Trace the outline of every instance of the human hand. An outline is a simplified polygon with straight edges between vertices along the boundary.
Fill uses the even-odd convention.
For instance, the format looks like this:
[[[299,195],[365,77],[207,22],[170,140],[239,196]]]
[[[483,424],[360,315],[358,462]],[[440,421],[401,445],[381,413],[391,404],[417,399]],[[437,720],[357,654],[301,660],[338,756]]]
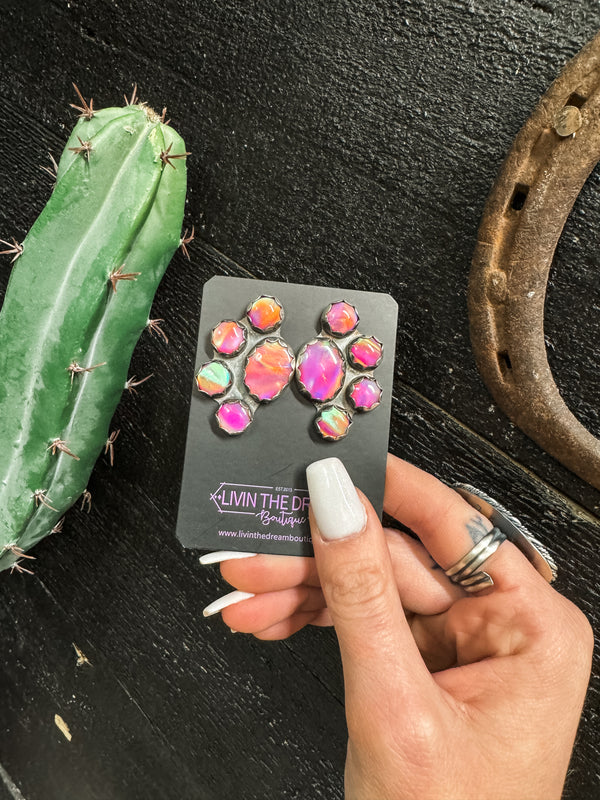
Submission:
[[[259,639],[269,640],[286,638],[308,624],[319,626],[333,625],[321,586],[315,558],[285,556],[228,551],[219,551],[202,556],[201,563],[206,564],[220,563],[222,576],[237,590],[210,604],[204,612],[208,616],[224,609],[223,618],[236,632],[252,633]],[[463,590],[451,583],[440,569],[436,569],[431,557],[421,543],[398,530],[383,528],[395,581],[407,617],[410,621],[417,615],[432,616],[446,611],[454,601],[465,596]],[[399,468],[414,470],[415,480],[427,474],[390,455],[388,463],[388,475]]]
[[[393,457],[389,457],[384,508],[420,536],[421,545],[396,532],[385,532],[365,496],[356,492],[338,459],[319,461],[308,469],[315,561],[264,556],[223,563],[222,572],[233,585],[255,595],[222,611],[226,623],[237,630],[252,631],[261,638],[280,638],[307,623],[335,623],[343,661],[349,741],[346,768],[347,800],[386,800],[392,798],[547,800],[560,797],[588,681],[593,641],[587,618],[572,604],[553,590],[513,545],[506,541],[484,564],[495,585],[470,597],[433,566],[428,553],[445,569],[456,562],[492,527],[488,520],[473,510],[459,495],[429,475]]]

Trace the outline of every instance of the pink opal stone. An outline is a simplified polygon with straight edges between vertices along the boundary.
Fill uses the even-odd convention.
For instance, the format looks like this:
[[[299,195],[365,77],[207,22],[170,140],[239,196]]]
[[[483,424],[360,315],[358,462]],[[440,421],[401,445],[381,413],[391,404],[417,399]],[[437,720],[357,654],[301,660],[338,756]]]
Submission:
[[[211,342],[214,349],[219,353],[225,356],[233,356],[237,354],[242,350],[246,343],[247,337],[247,331],[239,322],[232,320],[224,320],[214,327],[211,334]]]
[[[327,406],[318,413],[315,419],[315,424],[321,436],[328,440],[336,441],[346,436],[352,422],[352,418],[348,412],[337,406]]]
[[[196,374],[196,382],[199,391],[208,396],[215,398],[224,395],[229,389],[233,381],[233,377],[227,366],[222,361],[214,360],[205,363],[199,369]]]
[[[383,344],[375,337],[359,336],[350,343],[348,350],[348,358],[352,367],[361,370],[373,369],[379,365],[383,357]]]
[[[260,401],[265,402],[275,399],[289,383],[294,373],[294,355],[288,346],[279,339],[271,338],[260,342],[252,351],[247,359],[244,374],[244,382],[251,395]]]
[[[252,413],[247,404],[240,400],[225,400],[219,407],[215,414],[219,427],[225,432],[230,435],[238,435],[244,432],[252,421]]]
[[[261,296],[251,303],[246,312],[251,325],[256,331],[266,333],[273,332],[283,323],[284,313],[283,307],[277,299],[271,296]]]
[[[364,412],[369,411],[377,407],[381,403],[382,389],[378,382],[373,378],[364,376],[355,379],[346,390],[347,396],[350,403],[355,410]]]
[[[336,344],[332,340],[319,338],[304,345],[298,355],[296,373],[298,385],[302,392],[312,399],[321,402],[332,400],[340,390],[343,384],[345,375],[345,365],[342,353]]]
[[[359,317],[356,308],[345,301],[340,301],[331,304],[323,313],[322,322],[324,329],[330,334],[337,337],[342,337],[348,335],[358,327]]]

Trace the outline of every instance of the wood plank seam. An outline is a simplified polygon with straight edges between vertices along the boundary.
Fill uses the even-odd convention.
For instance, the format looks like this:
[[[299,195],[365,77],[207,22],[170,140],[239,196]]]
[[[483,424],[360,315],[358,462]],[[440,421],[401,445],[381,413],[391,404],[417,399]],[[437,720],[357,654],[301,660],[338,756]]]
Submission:
[[[525,474],[536,483],[540,484],[543,491],[553,494],[569,508],[573,514],[583,521],[600,526],[600,517],[593,514],[566,495],[559,489],[545,481],[532,471],[510,456],[495,444],[470,428],[465,424],[407,384],[400,381],[396,383],[404,389],[403,390],[413,395],[447,418],[454,424],[460,428],[468,435],[483,443],[508,462],[512,466]],[[396,404],[401,404],[401,398],[394,393],[393,399]]]

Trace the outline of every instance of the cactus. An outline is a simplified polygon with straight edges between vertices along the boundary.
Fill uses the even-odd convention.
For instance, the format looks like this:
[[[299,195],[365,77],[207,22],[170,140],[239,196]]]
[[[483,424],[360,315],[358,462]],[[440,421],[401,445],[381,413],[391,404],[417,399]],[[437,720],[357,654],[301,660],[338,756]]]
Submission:
[[[48,202],[21,245],[15,241],[8,251],[15,261],[0,316],[0,570],[12,566],[25,572],[19,561],[36,542],[62,527],[62,515],[80,496],[89,505],[88,479],[97,457],[104,448],[112,459],[116,433],[109,435],[109,424],[123,390],[140,384],[126,376],[134,346],[145,328],[161,333],[157,320],[148,320],[154,293],[174,252],[180,245],[186,186],[185,148],[182,139],[148,106],[135,102],[135,93],[125,107],[96,110],[81,97],[80,115],[56,169],[56,185]]]

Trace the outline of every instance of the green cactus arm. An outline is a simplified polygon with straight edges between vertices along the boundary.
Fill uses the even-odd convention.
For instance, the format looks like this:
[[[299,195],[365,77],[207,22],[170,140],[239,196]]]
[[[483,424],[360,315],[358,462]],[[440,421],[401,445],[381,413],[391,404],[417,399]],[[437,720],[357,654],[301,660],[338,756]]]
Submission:
[[[59,515],[80,495],[99,452],[105,442],[108,425],[123,388],[131,352],[145,323],[155,290],[175,248],[179,245],[186,181],[184,161],[165,163],[160,156],[172,142],[174,153],[184,149],[180,138],[143,107],[135,106],[98,113],[90,120],[79,120],[61,158],[54,194],[23,243],[23,252],[15,264],[0,317],[0,375],[7,376],[0,384],[0,451],[9,455],[5,463],[0,463],[0,552],[12,543],[25,550],[52,530]],[[141,272],[136,281],[121,281],[115,294],[108,276],[124,263],[128,272]],[[74,362],[87,367],[92,363],[107,362],[96,370],[73,375],[67,369]],[[78,137],[93,144],[89,159],[67,148],[79,146]],[[55,438],[66,442],[78,460],[64,452],[49,449]],[[5,551],[0,568],[13,561],[13,553]],[[46,491],[47,506],[44,498],[36,504],[35,491]],[[107,357],[93,359],[101,350]]]
[[[75,165],[58,181],[52,196],[23,243],[23,251],[11,274],[0,321],[0,374],[5,376],[0,391],[0,451],[6,455],[0,469],[0,507],[9,513],[3,524],[13,529],[33,508],[33,492],[43,487],[52,458],[47,448],[64,426],[70,398],[68,367],[97,325],[108,299],[107,283],[110,272],[123,262],[130,240],[145,217],[163,166],[139,169],[144,162],[154,162],[157,155],[148,135],[148,123],[142,112],[134,122],[136,133],[133,138],[111,125],[92,136],[93,148],[88,160],[81,153]]]
[[[154,292],[180,242],[181,223],[185,201],[185,162],[178,162],[174,169],[163,169],[159,187],[149,214],[134,242],[127,258],[127,268],[141,273],[135,282],[124,282],[112,296],[102,320],[81,362],[87,364],[105,363],[102,367],[75,376],[79,390],[64,436],[73,452],[86,460],[86,464],[80,464],[65,453],[56,453],[56,468],[48,487],[48,495],[56,512],[40,504],[23,530],[20,545],[25,551],[50,532],[66,509],[72,505],[86,488],[88,476],[98,455],[106,446],[110,418],[125,386],[131,351],[146,326]],[[163,127],[166,148],[172,143],[172,152],[185,152],[183,141],[171,128]],[[103,406],[98,414],[98,396],[108,408],[108,414]],[[98,424],[90,424],[97,418]]]
[[[78,120],[70,134],[59,160],[56,178],[57,184],[64,175],[79,159],[77,153],[71,148],[77,148],[80,144],[79,140],[86,141],[90,140],[109,124],[114,123],[120,123],[124,131],[132,135],[135,128],[131,124],[134,118],[139,118],[139,106],[120,107],[102,109],[95,112],[92,118],[88,119],[83,117]]]

